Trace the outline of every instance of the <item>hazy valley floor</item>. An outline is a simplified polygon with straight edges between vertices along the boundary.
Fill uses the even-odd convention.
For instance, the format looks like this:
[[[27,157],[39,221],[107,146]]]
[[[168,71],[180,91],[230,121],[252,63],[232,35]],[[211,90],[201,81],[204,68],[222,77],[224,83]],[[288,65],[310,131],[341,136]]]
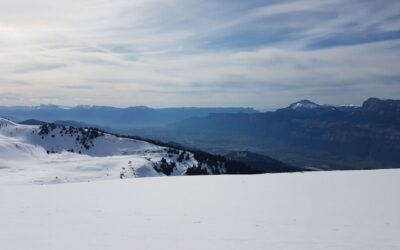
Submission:
[[[43,250],[74,249],[211,249],[219,250],[246,249],[373,249],[400,249],[400,243],[400,199],[398,195],[400,188],[400,170],[378,170],[372,171],[320,172],[289,174],[279,174],[244,176],[164,177],[133,179],[50,185],[27,185],[19,186],[3,185],[0,189],[0,234],[1,250],[39,249]]]

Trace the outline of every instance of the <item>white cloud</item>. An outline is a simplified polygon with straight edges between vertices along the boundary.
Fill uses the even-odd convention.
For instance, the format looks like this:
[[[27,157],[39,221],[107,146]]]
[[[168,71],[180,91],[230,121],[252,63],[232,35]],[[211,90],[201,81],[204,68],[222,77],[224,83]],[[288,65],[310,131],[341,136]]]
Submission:
[[[0,1],[0,97],[0,105],[54,103],[65,105],[92,104],[123,106],[138,105],[161,106],[241,106],[274,107],[281,106],[297,99],[307,98],[330,103],[357,103],[372,95],[391,98],[400,97],[400,88],[395,79],[400,79],[400,40],[365,43],[346,46],[334,46],[313,50],[304,49],[311,44],[339,33],[356,32],[363,34],[370,31],[371,27],[380,31],[400,31],[395,15],[400,5],[393,2],[376,9],[374,2],[339,1],[291,1],[275,4],[250,6],[240,3],[213,1],[135,1],[88,0],[56,1],[45,0],[31,1]],[[254,44],[263,32],[268,36],[285,32],[288,27],[293,31],[288,38],[270,42],[261,41],[250,47],[225,45],[235,39]],[[317,13],[302,23],[295,13]]]

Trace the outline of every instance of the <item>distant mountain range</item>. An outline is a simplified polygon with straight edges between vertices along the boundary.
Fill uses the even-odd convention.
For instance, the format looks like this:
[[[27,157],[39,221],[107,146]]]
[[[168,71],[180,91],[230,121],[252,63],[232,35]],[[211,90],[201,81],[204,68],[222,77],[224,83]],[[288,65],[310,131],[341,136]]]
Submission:
[[[370,98],[364,102],[362,106],[342,106],[320,105],[307,100],[300,101],[273,112],[253,113],[210,114],[206,117],[194,117],[175,123],[164,129],[142,130],[132,130],[133,133],[164,140],[172,140],[187,145],[200,148],[215,153],[227,154],[231,151],[244,150],[268,155],[297,166],[325,169],[351,169],[400,167],[400,100],[382,100],[375,98]]]
[[[23,106],[0,107],[0,116],[19,122],[27,120],[37,120],[45,122],[53,122],[57,120],[64,121],[68,120],[73,122],[76,121],[87,124],[93,124],[104,127],[121,128],[160,127],[192,117],[203,117],[213,113],[257,113],[256,109],[248,108],[196,108],[192,107],[184,108],[166,108],[156,109],[142,106],[123,108],[119,108],[103,106],[87,106],[65,107],[53,105],[43,105],[35,107]]]

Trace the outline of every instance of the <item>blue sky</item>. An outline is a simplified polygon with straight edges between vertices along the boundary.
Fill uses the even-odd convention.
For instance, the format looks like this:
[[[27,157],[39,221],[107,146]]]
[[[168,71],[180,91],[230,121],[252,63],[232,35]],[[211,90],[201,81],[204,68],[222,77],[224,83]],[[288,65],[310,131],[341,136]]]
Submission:
[[[288,1],[208,1],[148,0],[144,1],[124,0],[18,0],[10,1],[0,0],[0,105],[34,105],[51,103],[70,106],[80,104],[124,106],[145,105],[155,107],[186,106],[249,106],[262,109],[281,107],[300,99],[310,99],[320,103],[339,104],[359,104],[370,96],[400,99],[400,1],[310,0]]]

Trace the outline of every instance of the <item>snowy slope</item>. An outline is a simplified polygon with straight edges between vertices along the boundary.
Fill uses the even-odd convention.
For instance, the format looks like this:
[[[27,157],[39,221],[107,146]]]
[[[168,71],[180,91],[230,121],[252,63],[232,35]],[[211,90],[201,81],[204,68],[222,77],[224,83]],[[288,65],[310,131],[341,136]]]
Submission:
[[[159,146],[143,141],[118,137],[92,129],[79,129],[71,127],[50,125],[36,126],[22,125],[0,118],[0,184],[5,183],[38,184],[87,181],[103,179],[115,179],[135,177],[161,176],[166,175],[185,175],[188,168],[195,166],[199,168],[199,164],[192,153]],[[209,167],[200,164],[201,169]],[[224,172],[223,167],[219,169]]]
[[[321,250],[377,250],[400,249],[400,200],[398,192],[400,188],[400,170],[378,170],[374,171],[317,172],[307,173],[240,176],[219,176],[148,178],[37,186],[1,186],[0,191],[0,241],[2,250],[23,250],[27,249],[54,250],[118,249],[177,250],[241,250],[245,249],[258,250]]]

